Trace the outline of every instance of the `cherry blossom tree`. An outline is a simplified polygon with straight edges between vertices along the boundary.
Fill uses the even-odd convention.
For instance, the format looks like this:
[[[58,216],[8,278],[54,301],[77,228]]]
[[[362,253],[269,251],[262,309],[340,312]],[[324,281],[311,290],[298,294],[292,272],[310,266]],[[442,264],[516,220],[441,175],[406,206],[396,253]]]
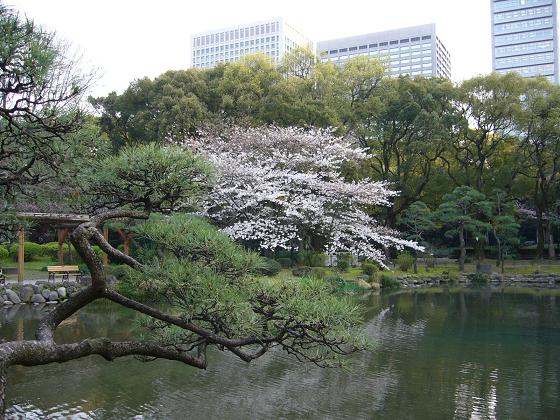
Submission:
[[[382,263],[385,258],[382,249],[386,247],[401,249],[405,247],[419,248],[414,242],[401,239],[396,231],[381,226],[370,214],[373,207],[390,205],[390,199],[398,194],[389,189],[387,183],[369,180],[349,181],[342,176],[345,165],[357,163],[369,157],[364,150],[356,147],[348,140],[336,137],[331,130],[269,127],[243,129],[234,126],[219,133],[203,133],[186,141],[187,146],[207,156],[216,167],[218,178],[217,184],[209,196],[205,213],[233,239],[254,242],[262,250],[293,249],[311,249],[311,238],[320,238],[322,250],[329,253],[350,252]]]

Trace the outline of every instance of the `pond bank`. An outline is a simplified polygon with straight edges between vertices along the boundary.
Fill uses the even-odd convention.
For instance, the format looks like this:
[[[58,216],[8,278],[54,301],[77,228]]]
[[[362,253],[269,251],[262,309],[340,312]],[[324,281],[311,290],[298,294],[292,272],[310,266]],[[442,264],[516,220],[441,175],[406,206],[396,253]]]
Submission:
[[[413,288],[420,288],[439,287],[451,285],[466,287],[476,285],[487,285],[500,287],[539,288],[555,289],[560,288],[560,275],[554,274],[530,274],[526,275],[504,274],[494,273],[490,275],[480,274],[464,274],[457,276],[434,275],[430,276],[405,275],[392,277],[392,279],[397,281],[402,289]]]

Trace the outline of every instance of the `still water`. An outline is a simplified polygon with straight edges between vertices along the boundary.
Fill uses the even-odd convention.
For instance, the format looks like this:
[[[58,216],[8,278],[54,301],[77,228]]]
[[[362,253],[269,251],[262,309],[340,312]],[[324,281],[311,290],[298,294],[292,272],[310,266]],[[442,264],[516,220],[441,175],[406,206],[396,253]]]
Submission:
[[[169,419],[324,418],[449,419],[453,418],[550,419],[560,417],[560,294],[511,290],[496,292],[485,290],[454,292],[430,291],[367,297],[365,302],[370,309],[366,326],[368,333],[378,342],[376,351],[353,356],[350,370],[327,370],[300,364],[280,352],[274,352],[249,366],[226,353],[212,352],[208,370],[202,371],[173,362],[159,361],[144,363],[130,357],[110,363],[98,357],[92,357],[73,362],[36,367],[14,367],[9,370],[8,390],[9,418],[94,418],[105,419],[148,418]],[[58,342],[69,342],[93,335],[124,339],[137,333],[133,313],[109,303],[101,303],[78,313],[59,328]],[[33,337],[34,327],[42,313],[37,307],[23,306],[3,310],[0,317],[2,338],[10,340],[23,337]]]

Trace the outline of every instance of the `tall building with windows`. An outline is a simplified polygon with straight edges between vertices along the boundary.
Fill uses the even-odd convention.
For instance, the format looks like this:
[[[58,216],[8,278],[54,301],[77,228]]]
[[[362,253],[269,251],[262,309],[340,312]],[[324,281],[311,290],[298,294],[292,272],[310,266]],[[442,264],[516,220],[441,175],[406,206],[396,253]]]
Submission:
[[[516,72],[525,77],[545,76],[554,83],[559,83],[558,58],[558,44],[556,0],[491,0],[492,14],[492,30],[493,70],[500,73]]]
[[[236,61],[247,54],[261,52],[270,57],[273,63],[279,63],[285,53],[289,52],[298,47],[313,49],[313,43],[301,33],[280,18],[263,21],[195,34],[191,36],[191,63],[193,68],[212,68],[218,64]]]
[[[394,75],[422,75],[428,77],[438,77],[451,78],[451,72],[450,53],[437,35],[435,24],[424,25],[330,40],[318,42],[317,47],[318,55],[323,62],[331,61],[338,64],[342,64],[352,57],[360,56],[377,57],[386,63],[387,73]]]

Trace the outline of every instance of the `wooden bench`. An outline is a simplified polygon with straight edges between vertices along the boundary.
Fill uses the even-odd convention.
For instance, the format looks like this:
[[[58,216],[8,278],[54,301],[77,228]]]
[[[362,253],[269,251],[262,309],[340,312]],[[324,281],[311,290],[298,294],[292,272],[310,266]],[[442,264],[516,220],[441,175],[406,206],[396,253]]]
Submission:
[[[7,275],[16,274],[17,276],[18,272],[18,268],[0,268],[0,285],[5,285]]]
[[[72,274],[76,274],[76,281],[78,281],[81,276],[79,266],[47,266],[47,270],[49,274],[48,281],[53,281],[53,283],[57,283],[55,278],[56,274],[62,274],[62,281],[69,280],[69,276]]]

